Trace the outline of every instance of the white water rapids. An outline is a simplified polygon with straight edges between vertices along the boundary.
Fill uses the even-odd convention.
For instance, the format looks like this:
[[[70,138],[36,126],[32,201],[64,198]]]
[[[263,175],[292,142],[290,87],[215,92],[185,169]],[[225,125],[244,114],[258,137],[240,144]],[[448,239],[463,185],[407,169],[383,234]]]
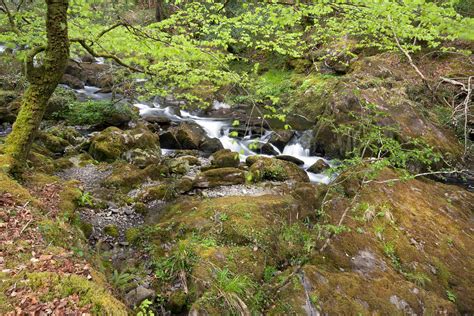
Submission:
[[[174,121],[191,121],[201,126],[210,138],[218,138],[224,147],[240,154],[241,161],[245,161],[248,156],[259,154],[252,150],[251,144],[260,143],[266,143],[273,132],[266,131],[264,135],[258,138],[247,136],[239,138],[230,137],[230,132],[232,125],[232,120],[227,118],[217,118],[196,116],[185,110],[181,110],[178,116],[173,109],[169,107],[162,107],[156,103],[152,106],[146,104],[138,103],[133,105],[139,109],[140,116],[144,117],[151,116],[164,116]],[[274,146],[273,147],[279,154],[291,156],[301,160],[305,163],[302,167],[307,173],[311,182],[325,183],[326,185],[331,180],[329,176],[325,174],[315,174],[307,171],[314,163],[321,159],[330,165],[330,162],[321,157],[311,156],[309,148],[305,148],[301,140],[301,137],[295,136],[285,147],[282,152]],[[220,102],[214,102],[214,108],[223,108],[229,106]]]

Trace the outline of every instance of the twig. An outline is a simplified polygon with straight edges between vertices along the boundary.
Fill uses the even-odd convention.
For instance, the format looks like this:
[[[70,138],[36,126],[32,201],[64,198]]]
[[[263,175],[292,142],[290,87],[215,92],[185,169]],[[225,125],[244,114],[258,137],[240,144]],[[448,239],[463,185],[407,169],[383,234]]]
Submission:
[[[419,76],[420,76],[424,83],[430,91],[433,91],[428,81],[424,75],[420,70],[414,63],[412,58],[407,50],[403,48],[401,44],[400,43],[399,39],[394,30],[392,26],[391,27],[392,33],[396,42],[396,44],[399,49],[407,58],[409,62],[409,63]],[[388,18],[391,23],[392,23],[392,19],[390,15],[389,14]]]
[[[462,173],[466,172],[468,170],[454,170],[452,171],[441,171],[429,172],[421,173],[411,176],[411,178],[416,178],[429,175],[443,174],[447,174]],[[393,178],[395,179],[389,179],[381,181],[370,180],[364,181],[363,180],[363,184],[374,183],[381,184],[393,182],[402,181],[405,179],[397,178]]]

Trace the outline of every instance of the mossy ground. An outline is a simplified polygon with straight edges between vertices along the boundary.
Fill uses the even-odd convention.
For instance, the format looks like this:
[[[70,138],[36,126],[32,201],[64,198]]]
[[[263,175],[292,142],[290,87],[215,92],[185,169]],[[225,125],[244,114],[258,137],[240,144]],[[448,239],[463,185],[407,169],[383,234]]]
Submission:
[[[77,188],[77,183],[62,181],[56,177],[39,173],[24,174],[22,185],[0,172],[0,178],[5,187],[0,193],[0,222],[3,228],[0,234],[2,259],[0,263],[2,274],[0,301],[0,314],[8,313],[14,310],[32,314],[36,310],[50,309],[60,313],[75,312],[79,311],[98,314],[127,315],[128,309],[112,295],[102,273],[92,267],[85,259],[93,257],[82,232],[79,228],[80,223],[75,212],[76,202],[81,193]]]

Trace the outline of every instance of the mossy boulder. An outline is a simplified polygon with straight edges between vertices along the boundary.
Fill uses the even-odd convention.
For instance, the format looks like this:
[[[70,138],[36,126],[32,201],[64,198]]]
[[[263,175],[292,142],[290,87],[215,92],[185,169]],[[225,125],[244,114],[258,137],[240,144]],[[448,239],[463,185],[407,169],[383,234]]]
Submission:
[[[295,164],[291,162],[272,158],[260,157],[250,166],[249,172],[251,176],[251,180],[256,182],[265,180],[274,181],[284,181],[305,182],[309,182],[309,178],[305,171],[301,169]]]
[[[450,313],[468,313],[474,310],[474,300],[468,295],[462,295],[472,291],[474,275],[463,267],[470,266],[473,259],[472,244],[469,235],[464,233],[470,229],[469,217],[473,206],[474,194],[462,188],[443,184],[429,180],[389,181],[399,176],[394,172],[387,169],[382,171],[376,180],[384,183],[371,183],[364,187],[350,217],[345,220],[345,225],[351,231],[335,237],[325,252],[327,270],[335,268],[346,272],[335,274],[327,280],[340,284],[349,291],[357,278],[363,279],[371,293],[360,294],[360,299],[368,303],[370,311],[381,310],[390,315],[401,301],[405,301],[414,313],[420,314],[427,310],[434,314],[443,309]],[[337,224],[348,205],[343,199],[333,199],[329,207],[333,219],[330,223]],[[384,260],[385,270],[381,272],[378,263],[370,267],[370,262],[379,262]],[[326,295],[328,308],[335,308],[328,291]],[[455,295],[454,303],[449,302],[447,292]],[[312,262],[317,266],[321,266],[322,261],[315,257]],[[349,309],[349,301],[339,305]],[[362,256],[363,252],[370,252],[371,256]],[[338,280],[347,279],[342,284]]]
[[[51,133],[40,131],[37,136],[37,137],[36,141],[38,142],[50,151],[55,154],[64,154],[66,147],[70,146],[71,144],[66,140]]]
[[[176,192],[174,183],[165,183],[154,186],[151,186],[144,189],[144,191],[139,194],[138,199],[142,202],[146,203],[157,200],[164,200],[168,201],[172,200],[176,197],[177,193]]]
[[[227,149],[223,149],[218,151],[211,155],[211,161],[212,165],[218,168],[234,167],[238,167],[240,163],[240,160],[239,153],[233,152],[231,150]]]
[[[121,156],[126,150],[125,143],[125,139],[124,132],[120,129],[116,127],[109,127],[91,138],[91,142],[90,146],[89,151],[93,158],[100,161],[113,161],[121,157]]]
[[[158,136],[150,131],[143,125],[139,125],[135,128],[130,130],[124,131],[116,127],[110,127],[97,134],[92,137],[89,152],[96,160],[110,162],[122,158],[141,167],[156,163],[160,160],[161,154],[160,145]]]
[[[118,189],[123,192],[127,192],[134,188],[138,187],[142,183],[148,179],[153,180],[157,180],[164,177],[168,175],[168,167],[161,165],[151,165],[143,169],[140,168],[134,165],[123,162],[117,162],[112,165],[112,173],[106,177],[102,183],[105,187]]]
[[[193,186],[197,188],[208,188],[221,186],[228,185],[232,185],[241,184],[245,183],[245,175],[244,171],[236,168],[216,168],[218,169],[213,169],[202,172],[197,175],[195,180]]]
[[[322,159],[321,159],[317,161],[307,169],[307,171],[318,174],[319,173],[321,173],[330,168],[330,166]]]
[[[200,150],[208,153],[212,153],[223,148],[222,145],[218,139],[210,138],[202,127],[195,123],[187,122],[182,122],[178,126],[169,128],[168,130],[160,134],[160,138],[162,143],[163,148],[172,149],[181,149]]]
[[[352,72],[346,76],[327,78],[320,76],[318,80],[314,79],[307,88],[307,92],[301,92],[301,97],[296,97],[299,103],[296,107],[302,110],[307,110],[315,119],[319,117],[313,131],[313,138],[311,142],[311,152],[315,155],[343,158],[347,157],[351,151],[359,145],[356,135],[366,128],[361,117],[368,117],[376,111],[378,113],[370,124],[385,127],[384,135],[396,139],[401,143],[406,143],[414,139],[421,139],[436,151],[444,154],[448,160],[458,161],[462,155],[462,147],[454,132],[443,126],[434,118],[426,112],[426,107],[418,101],[413,99],[407,91],[419,79],[410,67],[402,62],[399,58],[392,55],[366,57],[354,63]],[[343,125],[354,127],[350,133],[337,133],[334,127]],[[366,104],[372,105],[373,111],[367,109]]]

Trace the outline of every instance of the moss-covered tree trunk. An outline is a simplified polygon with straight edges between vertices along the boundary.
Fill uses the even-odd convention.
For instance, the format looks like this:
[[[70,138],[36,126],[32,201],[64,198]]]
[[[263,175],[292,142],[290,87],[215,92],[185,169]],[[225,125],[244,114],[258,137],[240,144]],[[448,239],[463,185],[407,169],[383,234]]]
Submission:
[[[7,138],[4,152],[8,160],[8,170],[13,173],[21,172],[25,164],[32,144],[43,117],[49,99],[63,76],[69,55],[69,45],[67,25],[67,18],[68,0],[46,0],[47,8],[46,22],[47,38],[47,45],[32,50],[25,61],[26,67],[26,75],[29,85],[22,98],[20,111],[14,124],[12,132]],[[45,53],[40,66],[35,67],[33,58],[43,51]]]

